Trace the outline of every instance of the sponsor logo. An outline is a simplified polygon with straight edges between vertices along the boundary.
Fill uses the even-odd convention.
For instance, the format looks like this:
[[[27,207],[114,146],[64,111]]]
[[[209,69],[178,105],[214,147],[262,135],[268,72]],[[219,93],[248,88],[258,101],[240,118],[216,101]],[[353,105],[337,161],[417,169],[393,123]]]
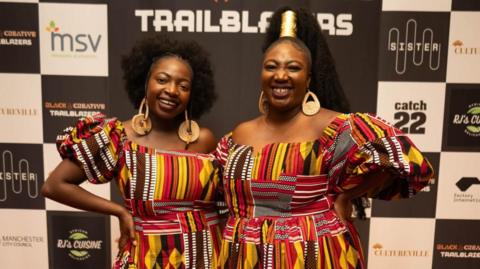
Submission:
[[[383,244],[378,243],[376,243],[372,245],[372,252],[374,256],[391,257],[427,257],[431,255],[428,250],[414,249],[392,249],[384,248]]]
[[[452,121],[453,125],[459,125],[464,126],[464,133],[470,136],[475,137],[480,137],[480,103],[473,103],[468,105],[466,113],[459,114],[454,114]]]
[[[39,191],[38,174],[34,171],[31,170],[30,162],[26,159],[15,160],[13,153],[9,150],[3,150],[1,153],[1,165],[2,170],[0,170],[0,202],[3,202],[7,200],[9,194],[26,194],[30,198],[34,199],[38,197]]]
[[[407,134],[425,134],[425,123],[427,119],[426,113],[427,107],[427,103],[422,100],[419,101],[399,102],[394,103],[394,107],[395,111],[394,117],[395,121],[394,126],[399,129],[403,132]]]
[[[430,70],[434,71],[439,69],[440,65],[441,44],[436,37],[433,30],[429,27],[421,29],[418,25],[417,20],[410,18],[406,23],[403,28],[393,27],[388,30],[388,34],[387,51],[394,53],[395,57],[394,63],[395,67],[395,72],[399,75],[403,75],[407,70],[407,66],[411,65],[420,66],[425,66]]]
[[[476,192],[472,192],[472,189],[474,189],[473,185],[480,185],[480,180],[476,177],[461,177],[455,184],[457,187],[461,192],[454,192],[453,195],[453,202],[458,203],[480,203],[480,193]]]
[[[475,258],[479,259],[480,257],[480,245],[476,244],[457,244],[439,243],[435,245],[435,249],[439,252],[442,258]]]
[[[90,240],[89,236],[87,231],[80,229],[74,229],[69,231],[68,237],[64,239],[57,239],[56,247],[59,249],[64,249],[68,252],[68,256],[75,260],[83,261],[91,257],[89,251],[94,250],[101,250],[104,242],[101,240]]]
[[[41,236],[23,235],[2,235],[0,238],[0,245],[3,247],[27,248],[31,248],[38,244],[43,244],[44,240],[45,239]]]
[[[83,117],[96,114],[102,112],[106,109],[106,103],[93,103],[71,102],[44,102],[44,106],[48,113],[53,117],[75,117],[73,118]]]
[[[3,46],[32,46],[32,45],[34,41],[37,37],[38,36],[36,31],[26,30],[14,30],[11,29],[7,30],[0,30],[0,45]]]
[[[465,55],[469,56],[480,55],[480,47],[477,47],[465,46],[463,41],[459,40],[454,40],[456,41],[452,42],[453,50],[454,54],[457,55]]]
[[[222,10],[218,20],[213,21],[211,10],[180,10],[174,11],[167,9],[136,9],[133,14],[139,18],[142,32],[148,32],[153,25],[153,31],[160,32],[164,31],[171,32],[182,32],[229,33],[265,33],[269,24],[269,20],[273,13],[272,11],[264,11],[260,13],[259,18],[251,18],[250,12],[246,10],[239,11],[233,10]],[[349,36],[353,34],[352,14],[346,14],[316,13],[315,15],[322,29],[330,35],[345,36]],[[250,21],[256,22],[251,25]]]
[[[0,115],[3,116],[35,116],[39,115],[39,113],[37,109],[33,108],[25,108],[5,107],[0,107]]]
[[[60,26],[56,24],[55,20],[51,20],[45,28],[46,31],[50,33],[50,51],[52,52],[52,56],[57,57],[85,57],[87,58],[96,57],[96,53],[102,41],[102,34],[96,34],[98,35],[87,33],[71,33],[62,30]]]

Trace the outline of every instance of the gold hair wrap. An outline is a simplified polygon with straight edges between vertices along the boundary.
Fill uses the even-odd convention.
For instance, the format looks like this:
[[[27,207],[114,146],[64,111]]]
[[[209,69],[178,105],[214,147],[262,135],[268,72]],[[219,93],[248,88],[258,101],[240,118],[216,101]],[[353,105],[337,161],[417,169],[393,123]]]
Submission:
[[[282,13],[281,26],[280,37],[296,37],[296,29],[297,31],[296,22],[296,15],[294,11],[288,10]]]

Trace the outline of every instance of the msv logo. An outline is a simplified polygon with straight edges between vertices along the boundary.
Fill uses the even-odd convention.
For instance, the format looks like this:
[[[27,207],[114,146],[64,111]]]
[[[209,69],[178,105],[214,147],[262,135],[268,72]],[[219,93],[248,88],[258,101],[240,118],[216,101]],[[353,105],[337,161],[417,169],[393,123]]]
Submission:
[[[396,27],[392,27],[388,32],[388,37],[387,50],[395,53],[395,71],[399,76],[405,73],[407,69],[407,65],[412,64],[416,66],[426,65],[428,69],[434,71],[438,70],[440,66],[441,44],[434,41],[435,36],[433,31],[431,28],[419,29],[417,21],[414,19],[409,19],[406,23],[404,29],[400,29]]]
[[[97,52],[102,38],[101,34],[97,35],[85,34],[87,33],[74,34],[62,32],[59,26],[52,20],[46,28],[46,32],[50,32],[50,47],[51,51],[56,52]]]

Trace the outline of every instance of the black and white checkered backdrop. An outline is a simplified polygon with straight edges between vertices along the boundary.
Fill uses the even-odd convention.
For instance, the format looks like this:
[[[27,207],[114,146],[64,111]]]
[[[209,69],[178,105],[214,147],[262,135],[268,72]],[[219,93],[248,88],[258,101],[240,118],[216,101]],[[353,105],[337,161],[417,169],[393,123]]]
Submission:
[[[286,5],[307,7],[314,13],[323,29],[334,56],[342,83],[355,111],[375,112],[410,135],[413,140],[427,155],[435,167],[436,176],[432,185],[413,199],[389,202],[373,201],[368,220],[355,222],[361,233],[369,268],[480,268],[480,2],[475,0],[320,0],[305,1],[243,0],[113,1],[100,0],[18,1],[0,1],[0,268],[109,268],[116,249],[115,239],[118,235],[118,225],[115,219],[70,208],[43,198],[38,192],[48,174],[60,160],[53,143],[57,133],[80,116],[100,112],[127,120],[133,113],[121,81],[120,59],[143,34],[154,32],[168,32],[172,38],[197,40],[210,52],[214,65],[219,99],[212,110],[200,123],[212,129],[219,138],[239,122],[259,114],[256,107],[260,84],[261,45],[269,17],[276,8]],[[84,184],[85,188],[98,195],[119,201],[115,185],[96,186]],[[78,246],[78,237],[89,243]]]

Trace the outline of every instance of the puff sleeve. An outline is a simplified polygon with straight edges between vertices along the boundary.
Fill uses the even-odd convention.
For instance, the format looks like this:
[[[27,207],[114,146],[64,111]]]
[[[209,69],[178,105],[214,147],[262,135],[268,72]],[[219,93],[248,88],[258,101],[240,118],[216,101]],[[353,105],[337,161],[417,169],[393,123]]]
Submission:
[[[122,142],[125,136],[122,123],[116,119],[107,119],[105,115],[101,114],[97,114],[82,118],[77,122],[75,126],[67,127],[62,133],[57,136],[56,142],[58,151],[63,159],[68,158],[80,163],[89,181],[96,184],[108,182],[114,178],[118,161],[121,156],[122,148],[121,150]]]
[[[387,200],[411,197],[427,185],[433,174],[432,166],[410,139],[399,130],[380,118],[370,114],[357,113],[347,115],[344,122],[338,129],[333,142],[334,148],[329,176],[335,180],[335,187],[338,192],[355,187],[367,179],[375,181],[375,177],[367,177],[371,172],[384,171],[391,175],[382,186],[371,191],[367,194],[369,197]]]

